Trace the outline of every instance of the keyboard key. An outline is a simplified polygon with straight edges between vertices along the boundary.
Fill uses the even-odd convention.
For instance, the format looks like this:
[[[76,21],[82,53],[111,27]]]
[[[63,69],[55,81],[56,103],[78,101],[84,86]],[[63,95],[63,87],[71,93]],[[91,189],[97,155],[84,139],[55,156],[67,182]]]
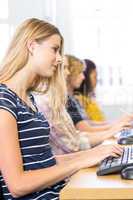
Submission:
[[[133,146],[128,146],[130,147],[125,147],[123,151],[123,155],[122,156],[117,158],[115,157],[108,157],[102,161],[97,172],[97,174],[98,176],[114,173],[120,172],[123,168],[123,167],[131,165],[133,165]]]

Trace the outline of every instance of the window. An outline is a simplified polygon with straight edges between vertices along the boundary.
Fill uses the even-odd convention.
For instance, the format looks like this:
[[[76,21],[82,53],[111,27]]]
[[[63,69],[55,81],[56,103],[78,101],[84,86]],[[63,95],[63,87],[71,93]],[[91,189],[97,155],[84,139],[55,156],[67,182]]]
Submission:
[[[8,0],[1,0],[0,3],[0,62],[4,54],[8,44],[9,40],[10,33],[9,18],[8,2]]]
[[[102,104],[109,105],[122,105],[120,106],[129,105],[133,105],[133,61],[132,57],[133,47],[133,30],[132,21],[133,17],[132,6],[132,0],[99,0],[71,0],[70,3],[70,13],[72,21],[72,25],[71,25],[73,36],[73,46],[72,53],[82,58],[86,58],[91,59],[96,63],[98,72],[98,83],[97,92],[99,100]]]

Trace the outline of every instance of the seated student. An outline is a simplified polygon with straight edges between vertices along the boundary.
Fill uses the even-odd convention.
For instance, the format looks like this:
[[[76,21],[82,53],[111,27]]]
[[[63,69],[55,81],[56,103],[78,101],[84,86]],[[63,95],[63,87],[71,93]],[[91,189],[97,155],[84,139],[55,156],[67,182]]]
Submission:
[[[88,133],[83,132],[81,133],[80,131],[76,130],[71,118],[67,112],[65,105],[61,107],[61,108],[58,113],[59,113],[57,116],[57,112],[55,115],[55,119],[53,119],[52,114],[54,111],[54,110],[50,103],[50,91],[47,91],[47,93],[43,95],[35,95],[35,97],[39,111],[44,113],[50,124],[51,129],[50,134],[50,143],[54,154],[63,154],[80,151],[80,150],[84,150],[90,148],[90,143],[88,135]],[[66,64],[64,67],[64,74],[65,80],[64,80],[66,83],[66,79],[69,73],[67,63],[67,59],[65,62]],[[65,60],[65,56],[64,59]]]
[[[81,84],[79,88],[77,89],[76,90],[76,96],[80,102],[80,103],[84,108],[87,115],[90,120],[97,121],[105,121],[105,118],[104,114],[100,108],[97,102],[96,101],[95,95],[95,91],[97,80],[97,74],[96,67],[95,63],[90,60],[86,59],[84,61],[85,66],[84,75],[84,79]]]
[[[84,73],[83,75],[84,66],[82,61],[74,56],[70,55],[66,55],[66,59],[67,59],[69,64],[68,68],[70,73],[67,79],[67,84],[68,92],[69,96],[67,104],[67,110],[73,121],[77,129],[81,131],[90,132],[96,133],[97,136],[97,131],[102,132],[99,136],[101,136],[101,134],[107,137],[108,137],[107,131],[111,136],[112,132],[115,132],[120,131],[120,127],[128,122],[132,121],[133,117],[133,115],[127,115],[123,116],[119,119],[112,123],[106,125],[96,126],[91,126],[88,120],[88,117],[85,111],[79,101],[75,98],[74,93],[75,89],[79,88],[81,84],[84,79]]]
[[[35,96],[38,108],[40,111],[40,112],[44,113],[50,124],[51,131],[50,132],[50,143],[54,154],[63,154],[75,152],[82,150],[88,149],[91,146],[89,138],[88,133],[84,132],[81,132],[77,130],[76,129],[72,121],[72,120],[66,110],[65,105],[64,108],[61,108],[59,117],[56,117],[54,120],[52,116],[53,109],[50,105],[49,96],[47,95],[37,95],[39,96]]]
[[[62,52],[63,39],[58,29],[51,24],[38,19],[32,18],[34,19],[29,19],[22,23],[16,32],[0,67],[1,71],[0,72],[0,170],[1,174],[0,178],[0,182],[2,186],[2,192],[4,196],[4,200],[36,200],[46,200],[59,199],[59,193],[65,184],[64,179],[70,176],[80,169],[94,165],[106,157],[111,155],[116,157],[122,154],[123,148],[117,145],[111,145],[105,146],[99,145],[98,147],[82,152],[60,156],[54,156],[49,145],[49,137],[50,129],[49,124],[45,117],[38,110],[32,94],[33,91],[43,92],[44,86],[53,87],[53,92],[58,88],[63,95],[63,83],[60,84],[62,70],[60,53]],[[58,102],[58,93],[55,92],[51,94],[53,98],[53,102]],[[64,94],[61,98],[64,99]]]
[[[94,136],[94,134],[89,135],[87,132],[83,132],[76,130],[72,121],[72,120],[66,110],[65,104],[60,107],[58,106],[60,108],[55,110],[55,105],[52,105],[52,100],[51,96],[52,92],[51,93],[50,88],[47,93],[48,94],[35,96],[39,110],[44,113],[46,117],[50,123],[51,130],[50,135],[50,143],[52,147],[54,154],[62,154],[74,152],[87,149],[94,145],[96,145],[99,143],[103,142],[105,136],[104,136],[106,133],[106,138],[110,137],[110,134],[106,132],[102,137],[99,137],[99,134],[98,134]],[[67,61],[65,56],[65,60],[64,73],[66,80],[68,75],[69,76],[68,66]],[[123,125],[122,124],[119,128],[120,131],[123,127]],[[115,132],[109,132],[114,136]]]

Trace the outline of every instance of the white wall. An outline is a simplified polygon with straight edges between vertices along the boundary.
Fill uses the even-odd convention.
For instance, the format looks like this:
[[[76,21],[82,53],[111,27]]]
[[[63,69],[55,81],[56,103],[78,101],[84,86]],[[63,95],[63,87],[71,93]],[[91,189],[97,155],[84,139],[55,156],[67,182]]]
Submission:
[[[9,16],[10,24],[11,24],[15,26],[19,24],[21,22],[27,18],[34,17],[45,19],[47,19],[51,20],[50,17],[50,8],[51,0],[11,0],[11,1],[9,0]]]
[[[17,26],[23,21],[28,18],[34,17],[46,20],[56,25],[60,30],[65,40],[65,52],[70,52],[72,48],[73,44],[72,32],[71,25],[71,16],[69,15],[70,9],[70,0],[8,0],[8,12],[9,10],[8,17],[8,21],[7,19],[10,28],[9,29],[9,39],[10,37],[16,27]]]
[[[72,19],[70,13],[71,0],[56,0],[56,12],[55,23],[57,27],[59,27],[60,30],[64,38],[65,43],[64,47],[65,53],[70,53],[73,48],[73,31],[71,27],[72,23]]]

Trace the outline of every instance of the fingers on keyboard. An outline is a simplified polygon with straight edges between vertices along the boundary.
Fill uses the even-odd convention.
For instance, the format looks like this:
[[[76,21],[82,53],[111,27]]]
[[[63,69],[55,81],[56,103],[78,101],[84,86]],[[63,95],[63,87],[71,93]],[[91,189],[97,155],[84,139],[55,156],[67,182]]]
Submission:
[[[111,156],[114,157],[120,157],[120,154],[118,154],[114,152],[112,152]]]

